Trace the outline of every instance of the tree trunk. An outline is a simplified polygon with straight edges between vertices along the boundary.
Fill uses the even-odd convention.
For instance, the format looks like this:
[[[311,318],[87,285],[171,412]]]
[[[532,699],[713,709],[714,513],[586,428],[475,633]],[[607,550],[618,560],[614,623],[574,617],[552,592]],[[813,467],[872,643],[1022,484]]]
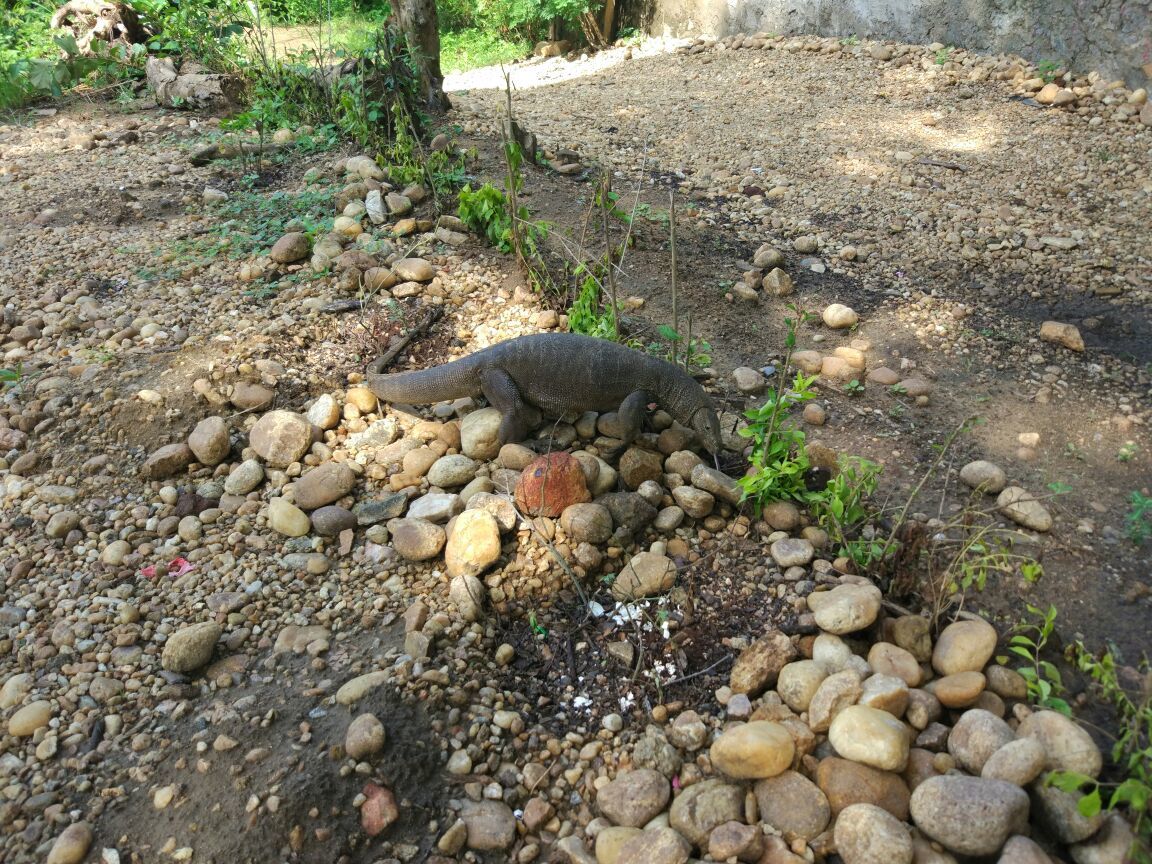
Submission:
[[[431,112],[444,112],[451,104],[443,91],[443,77],[440,65],[440,46],[436,5],[435,0],[401,0],[396,6],[399,23],[406,36],[420,75],[425,104]]]

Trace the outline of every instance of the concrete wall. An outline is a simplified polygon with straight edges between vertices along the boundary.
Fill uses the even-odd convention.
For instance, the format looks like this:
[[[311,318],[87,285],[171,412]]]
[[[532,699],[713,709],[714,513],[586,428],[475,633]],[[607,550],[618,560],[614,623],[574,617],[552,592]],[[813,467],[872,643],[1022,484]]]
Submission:
[[[1052,60],[1081,73],[1097,70],[1110,77],[1124,78],[1130,87],[1144,86],[1152,75],[1152,0],[633,0],[625,14],[654,35],[727,35],[758,32],[887,38],[919,44],[937,42],[980,51],[1016,53],[1033,62]]]

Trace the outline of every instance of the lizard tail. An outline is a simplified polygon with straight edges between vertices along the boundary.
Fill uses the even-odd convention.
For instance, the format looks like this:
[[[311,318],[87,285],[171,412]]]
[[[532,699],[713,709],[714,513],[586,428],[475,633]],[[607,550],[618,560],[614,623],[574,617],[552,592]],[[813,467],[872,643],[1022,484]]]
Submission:
[[[468,357],[443,365],[427,369],[388,374],[369,372],[366,377],[367,386],[382,401],[415,405],[424,405],[466,397],[477,397],[481,395],[480,379],[474,363]]]

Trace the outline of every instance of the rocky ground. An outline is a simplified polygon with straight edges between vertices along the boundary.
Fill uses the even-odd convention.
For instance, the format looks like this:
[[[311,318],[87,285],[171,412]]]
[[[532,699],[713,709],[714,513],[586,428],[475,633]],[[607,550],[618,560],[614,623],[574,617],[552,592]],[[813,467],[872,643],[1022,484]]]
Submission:
[[[481,246],[418,185],[395,184],[373,161],[343,154],[292,156],[269,166],[188,159],[218,133],[215,119],[86,104],[0,126],[2,366],[20,371],[0,411],[0,711],[0,820],[4,861],[581,861],[613,862],[756,861],[1121,861],[1129,835],[1122,820],[1079,817],[1073,796],[1043,785],[1047,770],[1107,771],[1096,744],[1075,722],[1028,707],[1023,678],[994,660],[1006,630],[969,615],[941,628],[889,601],[829,545],[827,532],[789,503],[750,513],[731,479],[694,454],[692,434],[664,414],[617,460],[610,414],[543,426],[533,446],[497,444],[495,413],[464,400],[414,416],[379,403],[362,382],[365,363],[428,321],[395,364],[418,369],[522,333],[564,326],[564,318],[524,288],[509,259]],[[637,48],[525,67],[548,84],[519,93],[516,110],[549,152],[567,149],[620,170],[619,191],[642,175],[647,213],[623,276],[639,326],[670,321],[660,209],[671,186],[682,194],[681,281],[697,332],[712,344],[713,389],[730,428],[777,374],[785,297],[820,314],[801,329],[796,365],[822,374],[820,409],[806,414],[812,439],[884,462],[886,493],[903,501],[954,424],[972,412],[986,416],[913,509],[926,530],[940,530],[976,486],[975,499],[1044,556],[1047,572],[1037,587],[1005,575],[987,601],[1006,621],[1020,618],[1019,590],[1057,605],[1099,645],[1104,619],[1131,662],[1144,643],[1140,558],[1123,533],[1127,494],[1147,485],[1147,159],[1141,97],[1087,79],[1043,90],[1025,66],[915,47],[756,40],[648,56]],[[584,176],[532,169],[526,183],[532,210],[577,232],[591,189]],[[496,91],[457,93],[455,145],[479,144],[478,170],[493,170]],[[1054,480],[1074,487],[1056,501],[1014,502]],[[371,304],[348,308],[362,285]]]

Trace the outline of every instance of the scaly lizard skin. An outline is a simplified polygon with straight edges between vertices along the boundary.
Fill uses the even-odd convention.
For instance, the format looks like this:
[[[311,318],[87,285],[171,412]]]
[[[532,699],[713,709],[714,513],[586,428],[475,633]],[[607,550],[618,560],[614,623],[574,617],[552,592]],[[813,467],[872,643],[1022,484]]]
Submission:
[[[383,401],[419,405],[483,395],[501,413],[500,444],[525,440],[538,411],[551,418],[591,411],[618,411],[625,428],[624,443],[630,443],[640,432],[646,405],[655,400],[675,419],[695,432],[707,450],[715,455],[721,448],[719,420],[711,399],[697,381],[674,365],[613,342],[569,333],[549,333],[524,336],[500,343],[455,361],[429,369],[391,374],[368,373],[367,386]]]

